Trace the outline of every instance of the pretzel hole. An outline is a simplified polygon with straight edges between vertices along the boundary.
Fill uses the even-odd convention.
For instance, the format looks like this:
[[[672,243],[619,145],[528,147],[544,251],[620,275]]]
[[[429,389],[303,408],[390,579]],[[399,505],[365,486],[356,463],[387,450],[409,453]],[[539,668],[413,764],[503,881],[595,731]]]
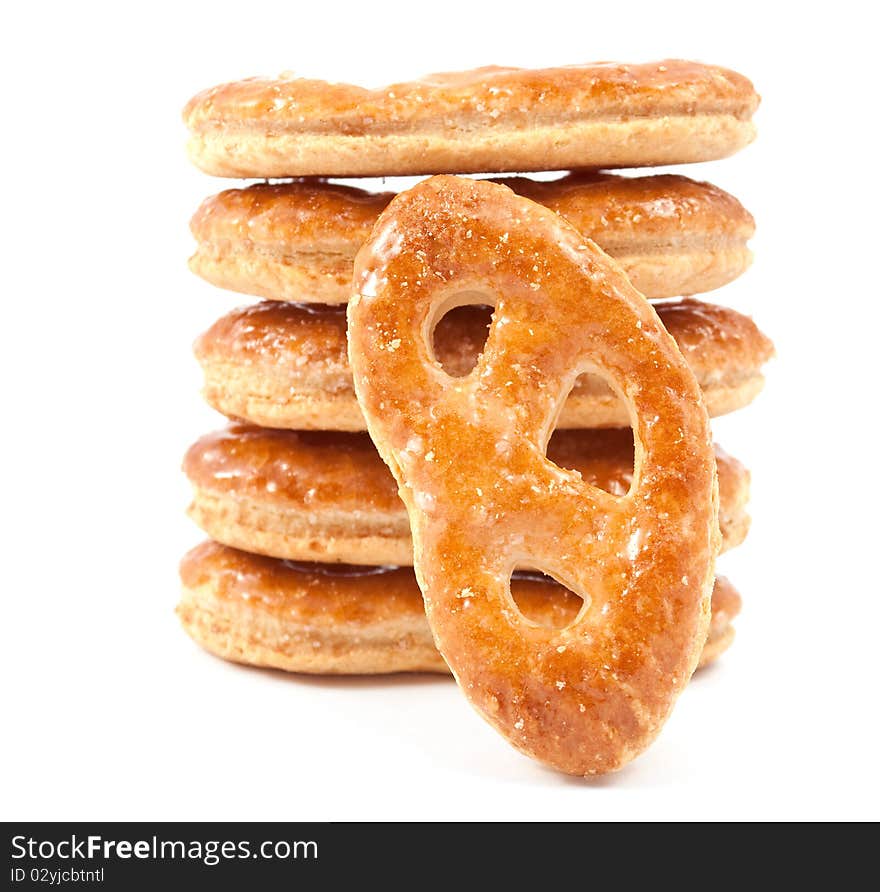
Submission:
[[[489,295],[474,291],[459,292],[441,305],[429,341],[432,345],[434,357],[446,373],[453,377],[465,377],[475,368],[488,338],[493,309],[487,302]]]
[[[556,429],[551,436],[546,453],[549,460],[560,468],[578,473],[586,483],[617,496],[626,496],[630,491],[633,482],[634,454],[635,454],[632,428],[609,428],[602,429],[566,430]]]
[[[510,581],[510,589],[513,600],[523,617],[539,626],[552,629],[562,629],[574,623],[584,606],[585,600],[551,577],[538,571],[528,570],[515,570]]]

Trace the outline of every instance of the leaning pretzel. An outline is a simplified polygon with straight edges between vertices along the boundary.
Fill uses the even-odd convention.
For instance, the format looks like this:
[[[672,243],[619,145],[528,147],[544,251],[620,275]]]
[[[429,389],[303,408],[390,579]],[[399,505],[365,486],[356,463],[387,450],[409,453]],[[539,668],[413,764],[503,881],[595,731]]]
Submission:
[[[715,468],[707,415],[695,380],[655,313],[614,262],[556,215],[499,185],[443,176],[427,180],[391,202],[357,257],[349,319],[349,350],[357,394],[376,445],[398,482],[412,525],[416,571],[436,643],[473,706],[516,747],[541,761],[572,774],[587,775],[618,769],[651,743],[696,666],[708,627],[715,555],[719,546]],[[583,372],[603,375],[629,407],[635,438],[635,473],[630,493],[618,497],[585,483],[578,473],[555,466],[544,454],[565,394]],[[448,376],[433,357],[431,332],[437,320],[456,304],[489,302],[496,305],[488,340],[475,369],[462,379]],[[538,625],[522,616],[510,595],[509,576],[518,565],[538,567],[582,597],[586,605],[569,626],[557,630]]]

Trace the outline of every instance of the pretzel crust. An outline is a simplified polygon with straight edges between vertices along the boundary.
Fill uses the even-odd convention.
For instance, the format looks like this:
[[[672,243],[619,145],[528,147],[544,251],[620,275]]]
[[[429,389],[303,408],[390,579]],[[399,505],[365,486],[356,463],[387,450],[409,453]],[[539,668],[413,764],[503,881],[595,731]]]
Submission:
[[[347,354],[345,315],[338,309],[267,302],[235,310],[221,318],[197,340],[193,348],[204,373],[204,395],[209,404],[229,417],[242,419],[266,427],[305,430],[364,430],[365,420],[356,400]],[[773,345],[751,319],[732,310],[691,299],[656,305],[657,312],[697,377],[710,415],[719,416],[748,405],[763,388],[762,366],[773,354]],[[445,317],[436,328],[435,345],[438,359],[456,375],[471,369],[484,343],[488,315],[486,309],[462,307]],[[577,382],[564,407],[558,423],[563,428],[623,427],[630,423],[624,406],[603,381],[586,375]]]
[[[191,220],[191,230],[198,244],[189,266],[195,273],[218,287],[275,300],[330,304],[344,303],[348,300],[354,256],[394,193],[373,193],[341,185],[312,180],[277,184],[260,183],[244,189],[227,190],[205,200]],[[635,288],[649,298],[664,298],[713,290],[741,275],[752,261],[747,242],[754,232],[754,219],[734,197],[712,185],[675,175],[631,177],[593,173],[571,174],[549,183],[514,177],[500,182],[561,214],[585,236],[594,240],[623,266]]]
[[[188,148],[192,161],[208,174],[231,177],[352,176],[547,170],[592,167],[628,167],[712,160],[730,155],[755,138],[751,117],[760,100],[749,80],[728,69],[682,60],[637,64],[601,63],[535,70],[493,67],[430,76],[377,89],[292,77],[254,78],[223,84],[201,92],[187,103],[183,115],[190,132]]]
[[[182,598],[176,611],[187,633],[210,653],[235,662],[299,673],[372,675],[400,672],[450,672],[434,645],[425,616],[422,598],[411,568],[374,568],[340,567],[283,561],[257,556],[208,541],[189,552],[181,563]],[[550,579],[515,580],[512,590],[521,609],[538,623],[558,627],[572,621],[579,607],[577,598]],[[713,590],[710,632],[700,658],[701,667],[715,660],[733,641],[732,619],[741,611],[741,598],[726,578],[717,576]]]
[[[437,176],[398,196],[386,209],[356,259],[348,321],[349,355],[356,390],[372,439],[398,481],[412,527],[415,569],[436,643],[469,701],[507,740],[526,754],[569,774],[589,775],[619,769],[652,742],[697,664],[708,630],[714,561],[720,545],[715,464],[706,412],[696,379],[650,304],[633,288],[620,267],[555,213],[496,184]],[[632,419],[635,445],[634,482],[626,496],[607,494],[542,456],[565,395],[578,375],[588,369],[606,375],[624,399]],[[497,305],[489,337],[475,369],[465,378],[451,378],[436,362],[428,339],[434,321],[450,306],[489,292]],[[510,573],[521,564],[536,566],[585,598],[585,609],[563,631],[537,627],[518,611],[509,594]]]
[[[404,504],[398,496],[396,483],[366,433],[287,432],[237,424],[201,437],[187,452],[182,465],[194,489],[189,515],[212,539],[236,548],[281,559],[372,565],[413,565],[412,538]],[[617,494],[625,494],[632,481],[633,441],[629,429],[559,431],[552,437],[547,454],[557,465],[578,470],[587,482]],[[741,463],[716,446],[719,492],[719,519],[723,551],[740,544],[748,532],[749,473]]]

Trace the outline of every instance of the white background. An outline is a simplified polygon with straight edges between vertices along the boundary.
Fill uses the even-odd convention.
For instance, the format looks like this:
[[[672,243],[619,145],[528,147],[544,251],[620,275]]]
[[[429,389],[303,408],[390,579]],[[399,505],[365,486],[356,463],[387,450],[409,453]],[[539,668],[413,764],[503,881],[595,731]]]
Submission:
[[[867,4],[556,3],[516,4],[441,3],[275,4],[215,2],[201,4],[17,4],[3,28],[3,90],[2,507],[3,817],[7,819],[698,819],[879,817],[878,808],[876,363],[878,350],[876,128],[878,82],[872,26],[859,16]],[[671,55],[728,65],[750,76],[763,96],[757,143],[730,160],[679,170],[731,190],[758,218],[754,268],[711,298],[752,314],[778,345],[765,392],[751,408],[716,422],[717,439],[753,470],[752,533],[720,566],[745,595],[736,644],[719,665],[695,678],[655,746],[622,773],[590,784],[557,776],[517,754],[473,714],[452,683],[441,679],[319,680],[230,666],[196,649],[176,623],[177,560],[202,537],[184,516],[189,491],[178,465],[187,444],[222,421],[202,404],[190,342],[219,315],[246,299],[211,288],[187,273],[188,220],[201,198],[228,185],[197,172],[185,159],[180,109],[193,92],[223,80],[284,70],[374,85],[435,71],[492,63],[537,66],[605,59],[643,61]]]

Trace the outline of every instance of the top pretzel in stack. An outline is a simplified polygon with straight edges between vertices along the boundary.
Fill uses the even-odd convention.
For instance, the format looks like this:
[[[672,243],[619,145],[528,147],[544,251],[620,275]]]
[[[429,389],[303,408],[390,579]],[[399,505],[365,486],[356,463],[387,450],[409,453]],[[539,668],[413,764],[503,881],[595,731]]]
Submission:
[[[220,85],[195,96],[183,113],[191,134],[188,151],[195,164],[209,174],[232,177],[385,176],[417,174],[546,171],[586,168],[637,167],[716,160],[733,154],[754,139],[752,116],[760,101],[750,81],[735,71],[688,61],[668,60],[638,65],[603,63],[535,70],[495,67],[441,74],[373,90],[351,85],[284,76],[275,79],[255,78]]]
[[[408,520],[391,476],[368,439],[348,364],[344,305],[349,298],[354,257],[393,197],[308,177],[542,171],[665,164],[720,159],[751,142],[757,97],[748,79],[726,69],[672,60],[648,65],[601,64],[532,71],[496,67],[443,75],[375,90],[284,76],[226,84],[201,93],[186,106],[190,157],[208,174],[297,180],[228,190],[205,200],[191,222],[197,246],[190,268],[209,283],[264,299],[222,317],[196,341],[208,402],[234,421],[230,426],[195,443],[184,463],[194,488],[192,517],[215,540],[189,553],[182,566],[184,593],[179,612],[189,633],[211,651],[234,660],[304,672],[382,672],[446,668],[433,646],[411,569],[387,570],[387,563],[412,565]],[[552,209],[614,258],[638,290],[652,300],[701,293],[727,284],[748,268],[753,219],[735,198],[713,186],[680,176],[628,176],[584,170],[547,182],[521,177],[500,180],[520,195]],[[772,345],[751,320],[737,312],[690,298],[657,305],[661,319],[695,374],[710,415],[745,407],[757,394]],[[578,380],[563,410],[548,455],[599,487],[624,494],[632,481],[632,441],[626,409],[604,382],[587,374]],[[475,364],[492,315],[488,307],[461,306],[440,320],[432,339],[437,360],[450,375],[466,375]],[[717,450],[722,547],[734,547],[747,533],[748,473],[736,460]],[[513,583],[513,595],[524,614],[547,625],[562,626],[576,615],[578,599],[547,578],[526,578]],[[740,597],[721,576],[713,594],[713,619],[702,661],[712,659],[730,644]]]

